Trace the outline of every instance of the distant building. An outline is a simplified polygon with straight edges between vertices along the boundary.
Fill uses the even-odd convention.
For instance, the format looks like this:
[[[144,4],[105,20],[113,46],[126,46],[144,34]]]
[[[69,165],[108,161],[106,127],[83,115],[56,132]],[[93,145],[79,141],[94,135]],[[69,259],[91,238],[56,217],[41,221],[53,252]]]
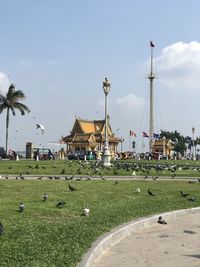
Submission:
[[[158,154],[169,156],[169,157],[173,155],[174,146],[171,140],[168,140],[164,138],[163,139],[155,140],[152,147],[152,153],[160,153]]]
[[[102,152],[103,151],[105,128],[105,120],[95,120],[93,121],[89,120],[85,120],[78,118],[75,119],[74,125],[70,134],[69,136],[63,137],[62,141],[67,144],[67,153],[78,151],[89,151],[89,150]],[[115,136],[112,130],[109,121],[108,124],[108,135],[109,147],[110,151],[113,155],[117,153],[117,147],[121,139]]]
[[[32,142],[27,142],[26,145],[26,158],[32,159],[34,155],[34,146]]]

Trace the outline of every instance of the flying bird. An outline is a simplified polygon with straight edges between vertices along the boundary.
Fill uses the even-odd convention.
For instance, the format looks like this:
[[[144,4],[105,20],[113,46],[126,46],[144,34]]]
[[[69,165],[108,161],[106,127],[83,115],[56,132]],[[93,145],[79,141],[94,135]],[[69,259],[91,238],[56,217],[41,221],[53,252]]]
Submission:
[[[83,209],[82,216],[88,216],[90,211],[91,210],[87,207],[86,207],[84,208]]]
[[[78,190],[69,184],[68,187],[70,191],[75,191]]]
[[[20,213],[24,211],[25,207],[25,205],[21,202],[20,201],[19,207],[19,211]]]
[[[43,135],[44,133],[44,126],[41,124],[36,124],[36,129],[41,129],[42,133]]]
[[[161,217],[163,216],[159,216],[157,223],[162,224],[167,224],[167,222]]]

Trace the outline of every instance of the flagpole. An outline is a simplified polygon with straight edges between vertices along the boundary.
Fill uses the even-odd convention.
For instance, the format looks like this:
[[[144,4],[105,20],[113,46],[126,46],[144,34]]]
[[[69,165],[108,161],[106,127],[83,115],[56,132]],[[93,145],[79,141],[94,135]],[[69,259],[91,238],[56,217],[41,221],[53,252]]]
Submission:
[[[130,131],[129,133],[129,152],[130,150]]]
[[[150,41],[151,54],[151,58],[150,73],[148,77],[148,78],[150,82],[150,105],[149,122],[149,152],[153,151],[152,150],[153,141],[154,125],[154,108],[153,110],[154,103],[153,86],[153,81],[155,77],[153,73],[153,51],[154,45],[152,41]]]

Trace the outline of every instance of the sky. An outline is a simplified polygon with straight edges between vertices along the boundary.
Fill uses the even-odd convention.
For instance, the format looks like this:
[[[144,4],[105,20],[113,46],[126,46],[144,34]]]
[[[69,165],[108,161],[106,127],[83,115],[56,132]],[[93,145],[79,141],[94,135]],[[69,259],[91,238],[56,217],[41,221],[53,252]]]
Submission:
[[[108,107],[111,126],[116,135],[124,139],[123,150],[128,150],[131,141],[136,141],[136,151],[148,150],[147,139],[142,138],[142,131],[149,132],[149,84],[148,75],[150,71],[150,40],[154,41],[154,71],[156,78],[154,82],[154,95],[155,133],[159,133],[161,129],[169,131],[178,130],[183,136],[192,135],[192,127],[195,127],[195,136],[200,136],[200,121],[199,117],[200,109],[200,37],[199,33],[200,25],[200,0],[170,0],[166,1],[154,0],[54,0],[36,0],[32,1],[22,0],[0,0],[0,93],[5,95],[11,81],[15,86],[17,90],[22,90],[27,98],[22,102],[30,108],[31,112],[23,117],[18,111],[15,117],[11,116],[9,130],[9,147],[18,150],[25,150],[26,142],[32,142],[37,146],[50,147],[55,150],[61,146],[55,145],[61,137],[69,134],[76,117],[91,120],[104,119],[104,93],[101,86],[106,76],[111,83],[111,88],[108,98]],[[5,146],[5,110],[0,116],[0,146]],[[36,127],[36,123],[44,125],[45,129],[45,135]],[[129,129],[137,133],[137,138],[129,138]]]

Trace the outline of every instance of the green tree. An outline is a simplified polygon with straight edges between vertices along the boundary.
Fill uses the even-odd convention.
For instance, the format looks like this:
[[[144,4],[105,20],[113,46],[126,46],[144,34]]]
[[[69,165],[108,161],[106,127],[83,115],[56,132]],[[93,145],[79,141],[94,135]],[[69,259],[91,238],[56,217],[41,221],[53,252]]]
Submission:
[[[15,111],[16,109],[20,111],[21,113],[21,115],[25,115],[26,112],[30,112],[29,108],[25,105],[19,102],[20,100],[24,100],[25,98],[25,97],[24,93],[20,90],[15,90],[15,86],[12,84],[11,84],[6,95],[7,96],[0,95],[0,113],[2,113],[5,109],[6,111],[6,147],[5,151],[7,156],[8,144],[8,133],[10,117],[10,110],[12,113],[14,117],[15,115]]]
[[[165,135],[166,139],[171,139],[171,140],[174,144],[174,151],[181,153],[183,155],[187,148],[186,146],[186,142],[185,137],[175,130],[174,132],[165,131],[161,130],[160,138],[161,137],[162,139]]]

